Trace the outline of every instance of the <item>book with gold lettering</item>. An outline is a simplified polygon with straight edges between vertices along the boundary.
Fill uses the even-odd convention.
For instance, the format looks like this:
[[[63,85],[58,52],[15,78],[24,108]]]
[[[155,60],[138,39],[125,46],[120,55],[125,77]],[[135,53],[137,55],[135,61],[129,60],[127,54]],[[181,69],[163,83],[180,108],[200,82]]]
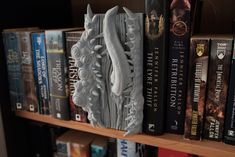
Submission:
[[[189,139],[199,140],[201,137],[203,122],[203,117],[205,102],[206,92],[207,82],[208,64],[209,56],[208,58],[209,52],[209,44],[210,40],[208,36],[202,35],[197,35],[192,37],[191,36],[190,45],[190,56],[189,61],[188,80],[187,93],[186,112],[185,121],[184,134],[184,138]]]
[[[145,100],[144,109],[144,132],[151,135],[160,135],[164,133],[165,111],[166,101],[167,65],[167,55],[168,49],[167,51],[168,35],[169,30],[168,27],[168,19],[169,19],[167,15],[169,8],[168,4],[168,0],[145,0],[146,7],[145,11],[146,13],[145,24],[144,59],[144,96]]]

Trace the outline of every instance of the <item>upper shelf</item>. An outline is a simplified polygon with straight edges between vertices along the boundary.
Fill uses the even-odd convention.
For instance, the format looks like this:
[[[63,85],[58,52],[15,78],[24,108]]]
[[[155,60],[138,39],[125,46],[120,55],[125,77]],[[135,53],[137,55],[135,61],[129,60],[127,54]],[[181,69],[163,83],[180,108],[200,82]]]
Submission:
[[[160,136],[152,136],[141,134],[128,136],[126,137],[123,136],[124,132],[122,131],[112,129],[102,128],[95,128],[90,125],[91,124],[77,122],[73,121],[65,121],[53,118],[52,117],[24,111],[16,111],[16,115],[20,117],[32,120],[46,123],[64,127],[76,130],[92,133],[119,139],[124,139],[132,141],[149,145],[156,146],[173,150],[194,154],[201,156],[210,157],[234,157],[235,155],[235,146],[228,145],[220,142],[208,141],[199,141],[187,140],[183,139],[182,135],[165,134]]]

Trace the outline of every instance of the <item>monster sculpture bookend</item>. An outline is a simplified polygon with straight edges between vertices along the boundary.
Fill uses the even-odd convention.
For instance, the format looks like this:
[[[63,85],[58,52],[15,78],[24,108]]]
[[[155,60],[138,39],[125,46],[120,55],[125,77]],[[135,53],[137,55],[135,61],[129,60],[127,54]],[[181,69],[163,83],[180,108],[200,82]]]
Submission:
[[[73,100],[76,105],[81,106],[84,110],[88,112],[88,118],[93,126],[98,126],[112,128],[127,131],[125,135],[142,132],[143,110],[144,99],[142,94],[143,68],[143,15],[139,13],[133,13],[126,8],[123,8],[127,14],[117,14],[118,10],[117,6],[107,11],[106,14],[99,14],[93,15],[90,6],[88,5],[84,23],[85,30],[80,39],[72,48],[71,53],[79,70],[78,74],[80,79],[75,86],[75,92],[73,96]]]

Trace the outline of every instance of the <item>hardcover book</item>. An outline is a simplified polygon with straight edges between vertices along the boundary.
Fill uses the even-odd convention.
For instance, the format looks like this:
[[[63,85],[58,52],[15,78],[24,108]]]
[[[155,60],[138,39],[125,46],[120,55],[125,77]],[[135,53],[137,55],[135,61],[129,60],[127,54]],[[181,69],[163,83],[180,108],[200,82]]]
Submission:
[[[65,41],[65,32],[75,30],[73,29],[59,29],[57,30],[46,30],[45,33],[46,42],[47,56],[48,65],[49,87],[50,95],[51,107],[52,111],[51,112],[53,117],[56,118],[65,120],[69,120],[70,118],[69,110],[68,93],[68,86],[67,82],[68,78],[67,73],[66,52]]]
[[[203,116],[205,103],[207,80],[208,65],[209,45],[210,40],[208,37],[201,35],[197,35],[199,36],[195,36],[191,37],[190,48],[189,70],[188,75],[188,80],[187,99],[186,110],[185,125],[184,136],[186,139],[190,139],[199,140],[201,137],[203,122]]]
[[[169,43],[169,51],[168,74],[168,82],[167,99],[166,122],[166,131],[172,133],[183,134],[184,130],[184,122],[185,114],[186,98],[187,72],[189,51],[190,35],[190,28],[191,6],[191,0],[171,0],[170,7],[170,24]]]
[[[227,35],[223,35],[219,36],[211,37],[210,56],[209,68],[208,79],[208,86],[206,103],[205,112],[205,120],[203,136],[206,140],[207,139],[218,141],[221,141],[222,139],[224,124],[225,106],[227,98],[227,94],[229,77],[231,58],[232,48],[232,44],[233,40],[232,36]]]
[[[27,108],[27,110],[33,112],[37,112],[39,104],[38,105],[38,100],[36,92],[36,88],[33,69],[33,58],[31,42],[31,35],[32,31],[19,31],[18,33],[17,31],[17,36],[19,39],[19,49],[21,56],[21,66],[24,89],[24,103],[26,104]]]
[[[224,126],[225,130],[224,131],[224,141],[225,143],[235,145],[235,109],[235,80],[234,82],[235,78],[235,43],[233,43],[233,51],[231,64],[230,75],[229,82],[228,93],[228,97],[226,107],[225,122]]]
[[[23,99],[24,101],[23,94],[23,82],[21,70],[21,55],[19,51],[19,42],[17,36],[18,35],[14,32],[8,31],[4,31],[3,33],[3,37],[4,47],[5,51],[6,59],[8,74],[9,91],[11,106],[12,110],[21,110],[25,108],[24,106]]]
[[[70,109],[71,119],[77,121],[84,122],[88,121],[87,120],[86,112],[82,110],[82,108],[74,104],[72,97],[74,93],[75,88],[75,84],[79,79],[78,73],[78,69],[75,65],[75,60],[72,58],[71,53],[71,49],[74,44],[79,40],[82,34],[83,30],[79,30],[81,31],[76,31],[66,32],[65,37],[66,35],[66,48],[67,54],[66,58],[67,58],[68,71],[69,97]]]
[[[167,14],[169,10],[168,7],[168,0],[145,0],[146,7],[145,32],[145,42],[144,46],[145,51],[144,55],[144,95],[145,99],[144,110],[144,132],[148,134],[157,135],[163,134],[164,130],[165,113],[166,95],[166,88],[167,56],[167,52],[168,22],[168,18]]]
[[[34,73],[36,84],[37,93],[39,104],[39,113],[48,115],[50,114],[50,110],[49,91],[49,83],[48,72],[47,57],[45,43],[45,36],[44,32],[34,32],[36,33],[32,33],[32,45],[33,53],[34,69]]]

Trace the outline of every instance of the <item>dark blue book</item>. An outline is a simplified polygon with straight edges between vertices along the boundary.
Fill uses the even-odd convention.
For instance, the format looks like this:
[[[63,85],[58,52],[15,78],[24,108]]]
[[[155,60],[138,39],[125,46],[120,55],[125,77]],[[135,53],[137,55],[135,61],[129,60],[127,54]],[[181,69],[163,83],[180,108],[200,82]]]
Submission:
[[[32,33],[31,38],[32,36],[32,48],[33,52],[34,70],[34,74],[36,85],[37,92],[39,103],[39,113],[48,115],[50,114],[50,110],[49,91],[49,83],[48,72],[47,57],[45,43],[45,36],[44,32],[34,32],[36,33]]]
[[[12,110],[20,110],[25,108],[23,104],[24,97],[23,92],[23,83],[21,69],[21,56],[19,50],[19,42],[16,33],[10,30],[4,30],[3,33],[4,48],[5,50],[6,58],[8,73],[9,93],[10,97],[11,105]]]

